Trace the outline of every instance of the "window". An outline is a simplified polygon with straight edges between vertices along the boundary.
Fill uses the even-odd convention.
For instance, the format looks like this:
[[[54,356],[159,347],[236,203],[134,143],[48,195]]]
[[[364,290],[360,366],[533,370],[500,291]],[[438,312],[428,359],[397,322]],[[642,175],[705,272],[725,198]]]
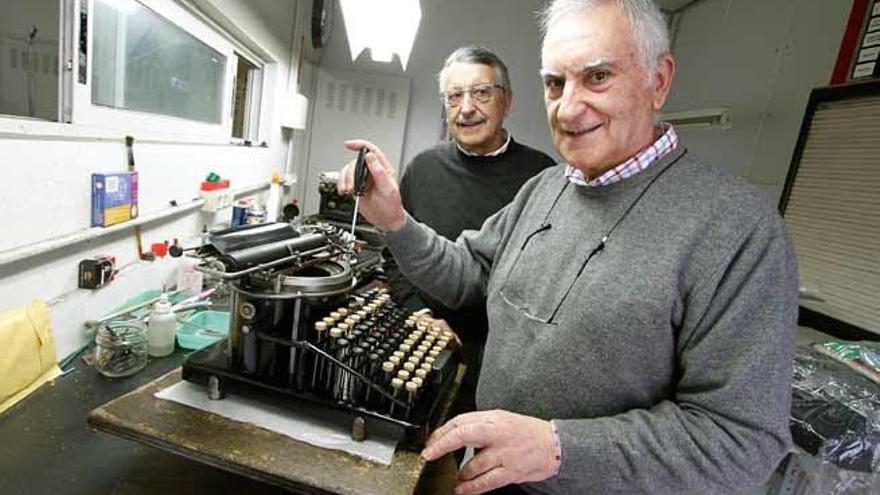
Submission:
[[[20,126],[7,117],[70,123],[80,127],[72,132],[149,134],[153,138],[205,143],[258,142],[264,71],[269,56],[261,52],[254,53],[246,41],[238,40],[192,3],[175,0],[4,0],[0,26],[0,126]],[[23,124],[32,129],[49,129],[43,121]]]
[[[811,94],[781,202],[787,228],[793,240],[798,260],[802,298],[800,306],[835,320],[830,327],[819,329],[835,334],[840,322],[880,335],[880,238],[880,201],[876,192],[880,186],[880,168],[876,157],[880,154],[880,81],[862,83],[815,89]]]
[[[221,124],[226,57],[188,33],[135,1],[96,0],[94,10],[91,95],[93,104],[120,109],[131,110],[216,124]]]
[[[59,82],[59,2],[55,0],[3,0],[3,14],[0,18],[0,114],[51,120],[58,120]]]
[[[258,130],[260,111],[262,80],[262,70],[240,55],[236,54],[237,65],[233,98],[232,131],[232,137],[238,139],[251,142],[258,141]]]

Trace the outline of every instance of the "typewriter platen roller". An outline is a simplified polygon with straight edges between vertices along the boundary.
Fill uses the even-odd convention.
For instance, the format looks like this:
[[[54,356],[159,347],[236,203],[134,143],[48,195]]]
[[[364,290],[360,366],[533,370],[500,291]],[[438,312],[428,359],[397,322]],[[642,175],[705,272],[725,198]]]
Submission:
[[[232,292],[229,338],[193,354],[183,363],[183,379],[206,386],[209,397],[220,400],[227,391],[329,419],[352,431],[353,438],[376,435],[397,439],[409,448],[419,448],[438,419],[442,403],[453,386],[459,358],[450,345],[453,335],[435,324],[428,314],[407,314],[397,307],[374,273],[360,269],[351,237],[342,228],[325,224],[294,227],[288,224],[270,224],[232,229],[210,235],[207,243],[195,252],[202,259],[196,269],[224,280]]]

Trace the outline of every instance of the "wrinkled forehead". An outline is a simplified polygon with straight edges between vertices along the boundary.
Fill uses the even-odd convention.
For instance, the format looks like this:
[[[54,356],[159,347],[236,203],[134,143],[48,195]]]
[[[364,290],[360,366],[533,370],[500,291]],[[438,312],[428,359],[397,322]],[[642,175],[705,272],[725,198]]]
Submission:
[[[453,89],[461,89],[470,87],[481,84],[498,84],[496,72],[490,65],[475,63],[456,62],[447,67],[444,72],[444,82],[446,90]]]
[[[612,4],[606,6],[598,7],[559,17],[549,26],[542,44],[542,64],[544,68],[561,60],[571,61],[574,57],[579,59],[576,64],[581,66],[595,60],[621,59],[635,52],[636,48],[627,16]]]

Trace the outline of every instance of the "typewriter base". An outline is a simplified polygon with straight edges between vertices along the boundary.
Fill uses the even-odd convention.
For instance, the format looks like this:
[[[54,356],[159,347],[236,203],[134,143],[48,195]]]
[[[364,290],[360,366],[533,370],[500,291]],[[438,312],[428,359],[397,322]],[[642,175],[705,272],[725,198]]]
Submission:
[[[405,449],[420,450],[432,430],[443,420],[454,397],[464,371],[464,365],[456,363],[458,368],[446,377],[428,411],[423,411],[411,422],[395,418],[378,412],[331,401],[308,392],[270,385],[240,374],[229,368],[227,356],[227,340],[222,340],[190,355],[182,365],[182,379],[207,387],[212,376],[217,378],[221,394],[231,393],[295,411],[300,414],[328,421],[352,432],[352,436],[356,439],[355,422],[362,421],[367,436],[387,438],[399,442]]]

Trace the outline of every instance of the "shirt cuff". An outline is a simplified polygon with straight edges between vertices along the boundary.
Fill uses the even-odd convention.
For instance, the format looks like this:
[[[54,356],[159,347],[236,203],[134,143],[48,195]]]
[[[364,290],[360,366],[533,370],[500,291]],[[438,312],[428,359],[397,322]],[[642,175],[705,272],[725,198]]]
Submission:
[[[561,448],[561,444],[560,440],[557,426],[555,421],[551,420],[550,423],[552,427],[553,434],[555,447],[554,461],[551,477],[555,477],[559,474],[561,463],[561,457],[562,453]]]

